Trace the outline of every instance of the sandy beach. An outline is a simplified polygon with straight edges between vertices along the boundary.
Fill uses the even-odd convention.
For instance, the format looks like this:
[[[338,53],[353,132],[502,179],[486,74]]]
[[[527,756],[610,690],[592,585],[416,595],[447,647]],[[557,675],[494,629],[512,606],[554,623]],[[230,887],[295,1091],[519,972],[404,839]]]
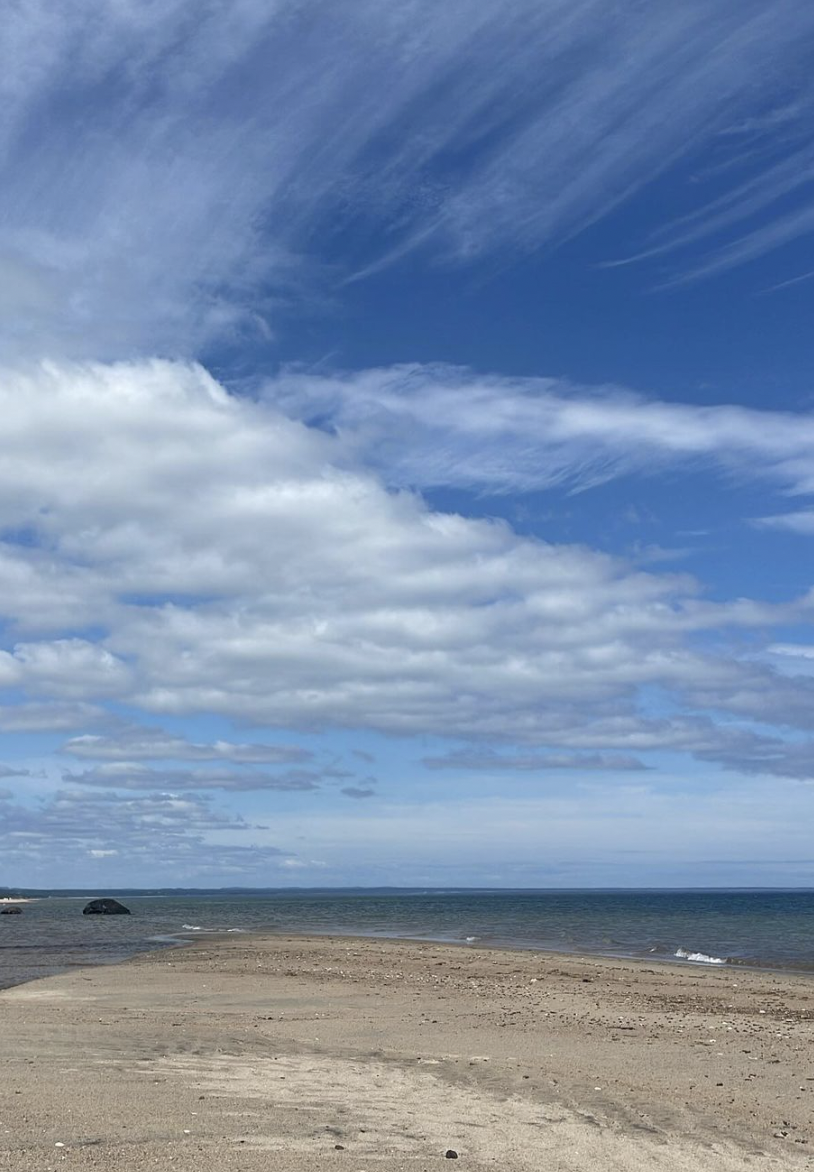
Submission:
[[[591,1169],[699,1171],[805,1167],[814,1165],[814,980],[781,974],[674,966],[396,941],[234,935],[196,942],[192,947],[141,955],[119,966],[79,970],[0,992],[3,1079],[0,1085],[0,1168],[18,1172],[59,1168],[289,1170],[322,1167],[350,1172],[410,1172],[446,1166],[456,1152],[461,1169],[575,1172]]]

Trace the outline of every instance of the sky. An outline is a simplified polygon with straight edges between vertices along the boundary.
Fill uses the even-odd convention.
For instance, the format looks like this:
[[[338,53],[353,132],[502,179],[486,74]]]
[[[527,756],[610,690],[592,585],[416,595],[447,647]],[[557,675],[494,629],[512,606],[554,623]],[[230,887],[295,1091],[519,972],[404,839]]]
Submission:
[[[0,884],[11,887],[460,885],[522,887],[814,885],[814,403],[811,380],[814,291],[814,8],[803,0],[503,0],[108,0],[28,0],[10,5],[0,28],[0,808]]]

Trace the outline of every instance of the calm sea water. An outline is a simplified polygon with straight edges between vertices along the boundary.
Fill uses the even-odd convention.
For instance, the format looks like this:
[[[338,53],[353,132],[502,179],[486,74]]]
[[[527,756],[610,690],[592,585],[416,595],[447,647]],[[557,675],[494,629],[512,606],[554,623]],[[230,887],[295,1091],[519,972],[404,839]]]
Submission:
[[[0,988],[79,966],[117,962],[136,952],[181,944],[208,933],[270,931],[416,938],[456,942],[474,947],[491,945],[676,961],[687,964],[742,965],[814,972],[814,891],[735,892],[717,891],[666,892],[436,891],[319,891],[252,894],[118,894],[133,914],[120,917],[83,917],[82,910],[91,894],[78,897],[53,896],[25,905],[22,916],[0,916]]]

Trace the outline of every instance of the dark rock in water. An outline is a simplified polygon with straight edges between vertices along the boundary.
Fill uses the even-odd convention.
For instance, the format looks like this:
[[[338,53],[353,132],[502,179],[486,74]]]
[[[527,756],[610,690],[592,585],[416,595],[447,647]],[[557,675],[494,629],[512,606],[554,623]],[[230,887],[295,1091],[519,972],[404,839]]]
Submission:
[[[450,1159],[458,1159],[458,1152],[452,1149],[448,1149],[445,1153],[445,1158]]]
[[[111,898],[102,898],[93,900],[83,909],[83,915],[99,914],[102,915],[116,915],[131,914],[129,909],[124,906],[116,900]]]
[[[17,906],[8,906],[0,909],[0,914],[5,915],[17,915],[22,914],[22,909]]]

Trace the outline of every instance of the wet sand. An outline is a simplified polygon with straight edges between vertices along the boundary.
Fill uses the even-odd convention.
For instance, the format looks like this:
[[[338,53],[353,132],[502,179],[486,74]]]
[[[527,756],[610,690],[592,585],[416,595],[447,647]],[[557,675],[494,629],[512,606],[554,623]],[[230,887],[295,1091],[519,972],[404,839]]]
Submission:
[[[814,1167],[814,981],[803,976],[675,966],[397,941],[234,935],[198,941],[191,948],[145,954],[119,966],[79,970],[0,992],[0,1168],[20,1172],[50,1169],[302,1170],[419,1172],[450,1165],[449,1149],[469,1172],[581,1172],[594,1169],[688,1172]]]

